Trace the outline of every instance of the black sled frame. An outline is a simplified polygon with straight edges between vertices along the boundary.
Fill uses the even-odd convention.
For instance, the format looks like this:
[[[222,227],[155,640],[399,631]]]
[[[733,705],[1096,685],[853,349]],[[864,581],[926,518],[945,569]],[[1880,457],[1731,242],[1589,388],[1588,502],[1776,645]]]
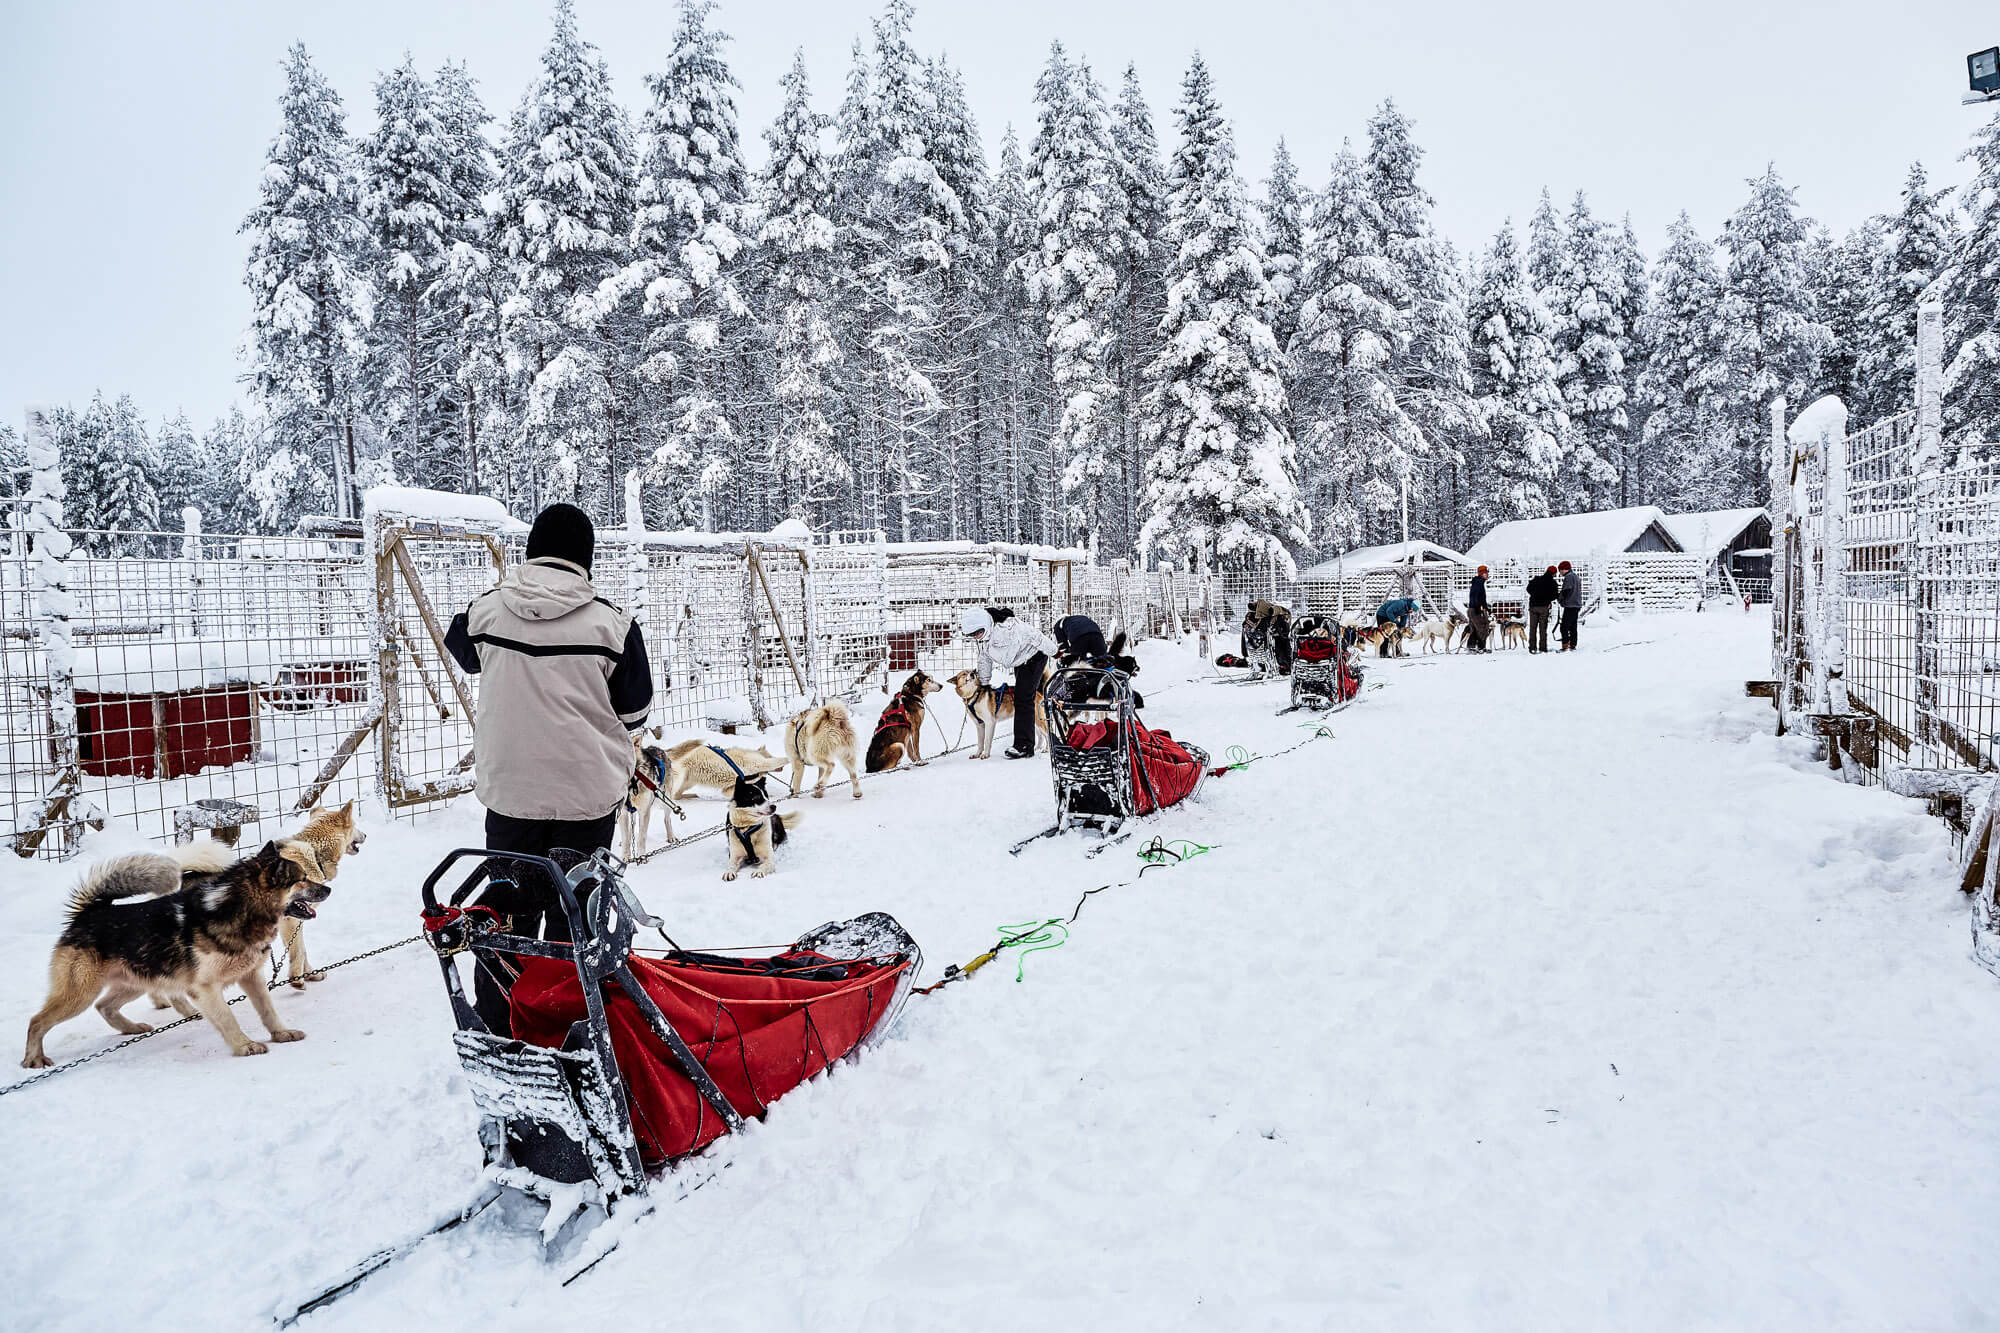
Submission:
[[[744,1121],[629,967],[635,931],[661,925],[635,900],[621,877],[622,863],[603,850],[566,872],[551,858],[460,848],[439,864],[422,886],[427,936],[437,954],[456,1025],[453,1041],[481,1116],[480,1137],[490,1178],[541,1199],[571,1195],[578,1184],[593,1185],[603,1203],[646,1191],[648,1181],[630,1119],[626,1085],[613,1049],[602,992],[606,982],[617,984],[705,1103],[735,1133]],[[572,961],[578,975],[586,1010],[559,1049],[541,1047],[492,1032],[466,993],[455,955],[470,951],[480,965],[506,970],[514,954]],[[899,924],[883,912],[825,924],[795,944],[843,961],[891,955],[908,957],[889,1006],[867,1044],[893,1024],[921,964],[921,952]],[[562,912],[574,943],[503,934],[480,910],[458,908],[478,888],[524,874],[539,877]],[[464,858],[479,858],[472,871],[441,907],[435,889],[450,868]]]
[[[1075,665],[1056,672],[1045,685],[1045,705],[1057,815],[1055,825],[1042,836],[1056,836],[1072,828],[1092,829],[1111,837],[1136,811],[1134,780],[1151,785],[1133,739],[1136,707],[1129,678],[1115,669]],[[1085,748],[1071,745],[1068,739],[1077,725],[1098,720],[1116,724],[1113,742]],[[1184,748],[1205,767],[1209,756],[1197,746],[1182,742]]]
[[[432,1237],[466,1224],[511,1191],[550,1205],[541,1233],[545,1248],[555,1243],[569,1216],[596,1204],[608,1216],[642,1215],[651,1208],[648,1176],[631,1124],[626,1084],[612,1044],[601,987],[617,982],[709,1107],[735,1132],[744,1121],[629,969],[633,936],[640,927],[658,927],[622,882],[623,862],[602,850],[567,872],[551,858],[461,847],[441,861],[422,885],[425,936],[438,957],[455,1022],[454,1044],[479,1113],[484,1175],[473,1200],[429,1230],[374,1252],[307,1299],[275,1315],[280,1329],[344,1296],[376,1272],[413,1253]],[[494,1034],[467,995],[457,960],[463,953],[504,975],[517,955],[571,961],[577,971],[587,1011],[557,1050]],[[890,1004],[859,1052],[891,1028],[921,967],[921,952],[895,919],[880,912],[820,926],[795,944],[841,961],[907,955]],[[460,905],[481,886],[519,883],[522,875],[537,877],[561,911],[574,943],[511,935],[492,911]],[[584,1241],[563,1286],[584,1275],[616,1247],[617,1228]],[[444,905],[436,888],[454,865],[470,857],[477,863]],[[682,1193],[700,1187],[713,1173],[682,1182]]]
[[[1290,705],[1286,712],[1302,709],[1325,711],[1343,708],[1358,696],[1362,671],[1352,663],[1349,651],[1337,629],[1331,637],[1335,646],[1332,655],[1322,661],[1309,661],[1299,654],[1299,645],[1305,637],[1294,629],[1293,636]],[[1339,696],[1339,680],[1343,667],[1356,678],[1356,693],[1343,701]]]

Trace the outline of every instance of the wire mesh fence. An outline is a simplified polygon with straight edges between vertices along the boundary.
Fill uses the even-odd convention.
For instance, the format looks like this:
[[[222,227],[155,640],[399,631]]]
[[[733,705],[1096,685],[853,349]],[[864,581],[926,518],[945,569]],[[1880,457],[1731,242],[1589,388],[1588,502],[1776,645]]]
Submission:
[[[1788,432],[1774,422],[1773,473],[1780,544],[1774,569],[1773,658],[1780,727],[1807,726],[1824,737],[1827,762],[1864,782],[1884,781],[1894,770],[1991,771],[2000,752],[2000,465],[1975,446],[1946,461],[1939,447],[1935,366],[1919,358],[1919,407],[1856,431],[1802,417]]]

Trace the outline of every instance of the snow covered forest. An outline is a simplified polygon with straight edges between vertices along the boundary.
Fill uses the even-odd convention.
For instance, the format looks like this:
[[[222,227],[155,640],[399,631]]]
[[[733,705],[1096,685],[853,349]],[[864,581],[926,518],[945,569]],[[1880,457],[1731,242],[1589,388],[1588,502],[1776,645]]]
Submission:
[[[1135,67],[1054,44],[1033,79],[1038,123],[993,133],[974,122],[958,70],[918,49],[910,0],[891,0],[841,72],[791,67],[776,121],[746,138],[714,0],[680,0],[677,39],[643,89],[616,89],[567,0],[558,0],[539,78],[498,118],[467,67],[391,67],[372,88],[372,129],[349,132],[351,105],[294,46],[255,206],[242,223],[255,316],[245,340],[247,406],[203,428],[179,415],[156,422],[115,392],[57,411],[73,527],[173,531],[193,504],[210,531],[287,531],[302,514],[353,513],[360,490],[382,481],[487,493],[524,515],[557,498],[621,519],[626,473],[639,471],[649,526],[761,530],[794,515],[823,528],[880,528],[896,539],[1021,540],[1087,546],[1106,556],[1302,559],[1399,533],[1406,486],[1412,530],[1460,548],[1499,521],[1636,503],[1699,511],[1761,502],[1768,402],[1840,394],[1863,424],[1911,405],[1916,307],[1926,295],[1946,304],[1947,442],[2000,441],[2000,116],[1975,134],[1972,185],[1952,198],[1913,164],[1892,208],[1840,238],[1807,216],[1773,165],[1716,233],[1683,214],[1650,259],[1613,201],[1543,191],[1470,254],[1437,231],[1412,122],[1387,100],[1329,164],[1296,164],[1280,141],[1261,185],[1242,180],[1222,89],[1197,54],[1159,118]],[[18,487],[22,442],[0,426],[0,487]]]

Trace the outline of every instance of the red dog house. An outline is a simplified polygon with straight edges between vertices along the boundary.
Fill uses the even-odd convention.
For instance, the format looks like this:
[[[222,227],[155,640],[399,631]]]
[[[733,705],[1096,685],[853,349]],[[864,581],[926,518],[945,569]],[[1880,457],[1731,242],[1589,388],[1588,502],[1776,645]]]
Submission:
[[[92,776],[183,777],[210,767],[232,765],[252,758],[256,750],[256,688],[245,681],[217,686],[154,694],[77,692],[78,739],[83,771]]]
[[[176,778],[253,759],[259,743],[258,708],[277,672],[266,653],[241,640],[199,639],[97,644],[79,653],[75,673],[79,752],[84,773],[100,777]]]

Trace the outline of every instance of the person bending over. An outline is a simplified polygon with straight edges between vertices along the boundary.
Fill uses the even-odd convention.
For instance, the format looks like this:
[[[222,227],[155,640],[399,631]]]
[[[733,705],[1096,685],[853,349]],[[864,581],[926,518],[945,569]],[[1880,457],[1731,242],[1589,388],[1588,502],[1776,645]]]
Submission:
[[[1044,671],[1057,646],[1049,637],[1005,608],[970,608],[962,616],[961,629],[965,638],[977,646],[979,679],[990,688],[997,688],[1010,677],[1015,690],[1014,713],[1014,745],[1004,752],[1008,759],[1030,758],[1035,754],[1035,717]]]

